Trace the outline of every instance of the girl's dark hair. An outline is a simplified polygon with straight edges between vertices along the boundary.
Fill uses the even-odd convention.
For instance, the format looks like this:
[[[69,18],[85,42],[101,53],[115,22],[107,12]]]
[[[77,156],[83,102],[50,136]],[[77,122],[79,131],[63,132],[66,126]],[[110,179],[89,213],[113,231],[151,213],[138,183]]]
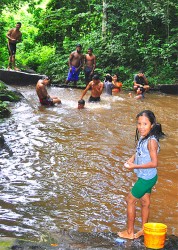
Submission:
[[[108,74],[105,76],[105,81],[113,82],[112,81],[112,76]]]
[[[152,129],[150,131],[147,136],[142,139],[144,140],[153,135],[158,139],[156,140],[158,140],[165,135],[162,131],[162,127],[161,124],[156,122],[156,118],[153,112],[149,110],[143,110],[145,111],[141,111],[138,115],[137,113],[136,119],[137,119],[141,116],[146,116],[149,120],[151,124],[152,125],[153,125]],[[139,139],[138,133],[138,129],[136,129],[136,131],[135,140],[138,141]]]
[[[117,80],[119,76],[118,73],[116,73],[112,74],[117,76]]]

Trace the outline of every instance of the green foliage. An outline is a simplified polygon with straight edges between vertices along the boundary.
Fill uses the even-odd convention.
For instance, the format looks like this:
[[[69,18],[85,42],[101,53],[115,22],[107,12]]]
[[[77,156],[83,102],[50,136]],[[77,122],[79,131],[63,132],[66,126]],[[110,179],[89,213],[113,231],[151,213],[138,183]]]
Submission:
[[[68,55],[65,55],[55,54],[54,53],[50,55],[48,59],[45,63],[40,65],[38,69],[39,72],[45,72],[45,74],[51,76],[53,80],[53,81],[57,82],[64,83],[65,79],[67,75],[68,67],[67,61],[68,59]]]
[[[0,80],[0,118],[8,117],[10,114],[11,113],[9,109],[8,110],[8,106],[7,102],[15,102],[20,100],[20,98],[17,94],[12,91],[8,90],[6,85],[4,85]]]
[[[34,47],[33,48],[33,44],[28,43],[27,45],[30,49],[25,53],[23,57],[22,58],[19,54],[17,57],[18,62],[21,66],[22,68],[24,65],[28,65],[28,67],[38,72],[43,72],[41,69],[46,71],[47,69],[46,68],[49,64],[50,57],[54,54],[55,50],[53,47],[47,46],[42,46],[39,44],[38,44]]]
[[[96,70],[103,78],[106,73],[118,73],[124,87],[131,87],[133,83],[133,76],[140,68],[144,69],[151,85],[163,83],[173,83],[177,80],[178,58],[177,21],[178,5],[176,0],[168,0],[170,1],[158,0],[152,2],[144,0],[140,1],[135,1],[105,0],[105,6],[103,7],[103,1],[99,0],[84,1],[76,0],[62,1],[54,0],[42,0],[42,2],[48,3],[46,7],[42,7],[43,5],[36,5],[37,1],[30,1],[26,8],[21,9],[16,16],[6,10],[0,20],[1,27],[0,34],[0,40],[2,45],[0,49],[0,66],[3,66],[7,60],[6,40],[5,35],[9,27],[13,27],[15,19],[22,20],[22,26],[23,42],[18,45],[18,49],[16,57],[18,64],[24,67],[30,67],[38,72],[47,74],[51,76],[55,82],[64,83],[68,70],[68,61],[69,55],[75,48],[76,43],[81,43],[83,47],[83,53],[87,52],[88,47],[93,47],[97,60],[97,66]],[[102,34],[102,17],[104,8],[106,16],[106,33]],[[6,5],[4,0],[2,0],[3,6],[7,6],[26,2],[22,0],[8,1]],[[81,73],[81,82],[85,78]]]
[[[9,117],[10,113],[10,111],[7,107],[7,104],[4,102],[0,101],[0,118]]]
[[[0,91],[3,91],[7,89],[7,86],[5,85],[0,81]]]
[[[20,98],[17,94],[10,90],[8,90],[7,86],[3,83],[0,81],[0,101],[6,101],[15,102],[20,100]],[[6,104],[1,104],[4,105],[6,106]]]

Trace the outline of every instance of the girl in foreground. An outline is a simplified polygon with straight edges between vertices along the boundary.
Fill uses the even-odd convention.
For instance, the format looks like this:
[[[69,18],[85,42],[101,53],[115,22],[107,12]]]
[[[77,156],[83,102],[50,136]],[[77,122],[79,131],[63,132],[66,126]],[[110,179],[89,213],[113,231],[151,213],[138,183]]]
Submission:
[[[127,230],[120,232],[118,232],[118,236],[123,238],[132,239],[137,238],[143,235],[143,230],[144,224],[148,222],[150,201],[151,190],[157,181],[157,170],[158,158],[157,156],[160,148],[158,140],[164,134],[161,129],[161,124],[156,123],[156,119],[154,113],[149,110],[144,110],[136,116],[137,121],[136,138],[138,142],[136,152],[124,165],[127,169],[132,170],[133,168],[138,178],[136,182],[132,188],[126,199],[127,203]],[[141,201],[142,217],[142,229],[134,235],[134,225],[136,213],[136,203],[139,199]],[[138,139],[138,134],[140,134],[140,139]]]

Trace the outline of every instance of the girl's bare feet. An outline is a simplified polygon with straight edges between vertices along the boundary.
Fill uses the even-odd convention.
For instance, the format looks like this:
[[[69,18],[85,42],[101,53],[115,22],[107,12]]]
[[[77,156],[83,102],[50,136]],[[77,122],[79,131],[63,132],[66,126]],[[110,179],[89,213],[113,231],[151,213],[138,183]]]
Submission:
[[[117,234],[119,237],[127,239],[134,239],[134,234],[132,233],[129,234],[127,230],[120,232],[117,233]]]
[[[134,233],[134,238],[136,239],[144,235],[144,231],[142,230],[138,231],[135,235]]]

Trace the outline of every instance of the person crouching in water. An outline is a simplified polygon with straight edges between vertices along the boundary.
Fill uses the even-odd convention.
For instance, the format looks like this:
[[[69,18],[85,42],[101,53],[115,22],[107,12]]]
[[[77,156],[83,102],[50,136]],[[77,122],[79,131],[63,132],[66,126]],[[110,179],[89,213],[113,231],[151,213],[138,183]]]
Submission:
[[[56,103],[60,104],[61,102],[61,101],[58,97],[54,96],[50,96],[48,93],[46,88],[47,86],[50,82],[50,81],[49,77],[45,76],[43,77],[41,78],[43,79],[39,79],[36,86],[36,92],[39,98],[40,103],[43,105],[49,106],[53,106]]]

